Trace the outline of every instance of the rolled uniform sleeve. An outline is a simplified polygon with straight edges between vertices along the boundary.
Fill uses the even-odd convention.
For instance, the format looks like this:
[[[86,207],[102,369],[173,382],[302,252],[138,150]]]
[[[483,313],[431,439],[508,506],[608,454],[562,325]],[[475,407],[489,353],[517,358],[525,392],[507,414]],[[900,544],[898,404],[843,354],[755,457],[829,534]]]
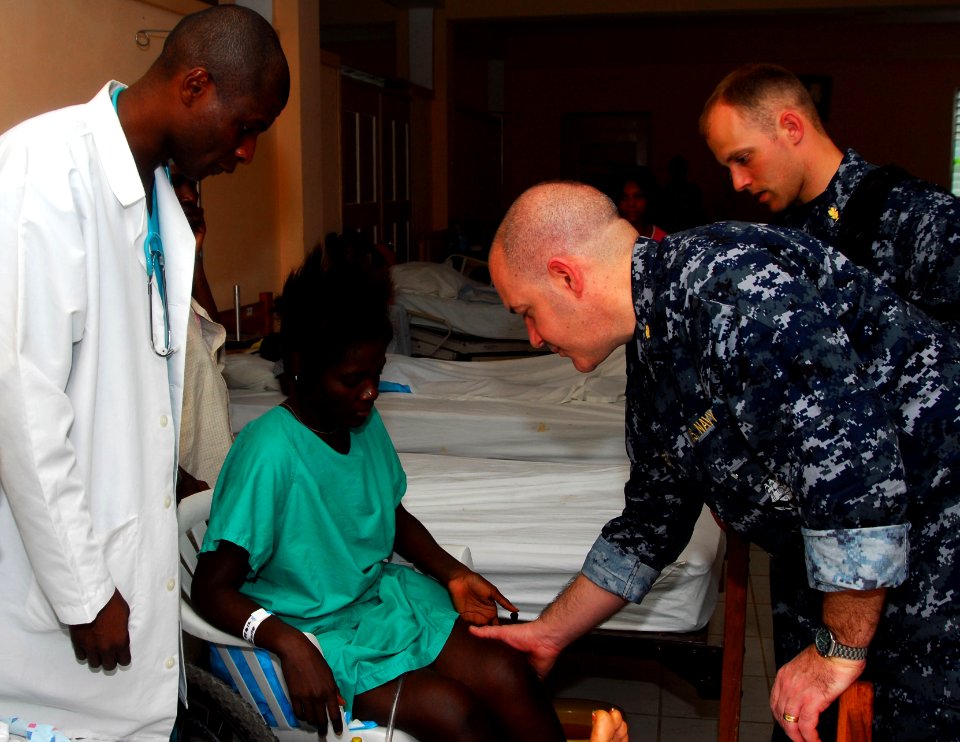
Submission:
[[[835,592],[845,590],[867,590],[895,587],[906,580],[908,572],[909,526],[904,524],[844,530],[822,530],[802,529],[808,578],[812,587],[825,592]]]
[[[645,564],[637,557],[623,552],[600,535],[593,545],[583,565],[582,574],[598,586],[633,603],[639,603],[650,590],[660,573]]]

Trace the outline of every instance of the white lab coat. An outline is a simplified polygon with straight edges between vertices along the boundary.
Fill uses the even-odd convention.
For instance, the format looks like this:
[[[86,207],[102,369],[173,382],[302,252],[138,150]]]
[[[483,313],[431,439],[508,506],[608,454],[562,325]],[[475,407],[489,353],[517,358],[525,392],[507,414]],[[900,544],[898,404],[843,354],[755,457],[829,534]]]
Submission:
[[[146,207],[143,187],[109,96],[111,82],[90,103],[52,112],[21,124],[0,138],[0,713],[54,725],[72,738],[168,740],[175,719],[179,674],[179,594],[175,494],[177,430],[182,396],[183,351],[193,268],[194,238],[166,177],[157,176],[161,236],[165,250],[170,318],[176,351],[168,361],[156,355],[149,344],[145,262]],[[75,659],[66,625],[91,622],[117,587],[130,606],[131,664],[107,674]],[[155,319],[160,322],[160,305],[154,290]]]

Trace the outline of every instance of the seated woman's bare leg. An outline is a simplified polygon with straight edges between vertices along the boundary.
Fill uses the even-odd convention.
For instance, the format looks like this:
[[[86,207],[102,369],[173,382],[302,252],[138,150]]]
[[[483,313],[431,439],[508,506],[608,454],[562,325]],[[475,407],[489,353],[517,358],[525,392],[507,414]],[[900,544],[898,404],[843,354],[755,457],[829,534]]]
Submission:
[[[503,733],[479,698],[466,686],[457,680],[446,677],[431,668],[422,669],[405,674],[396,709],[395,726],[417,738],[418,742],[461,740],[468,742],[487,742],[504,738]],[[357,718],[375,721],[384,727],[388,724],[399,680],[394,680],[357,696],[354,703],[354,714]]]
[[[470,634],[465,624],[458,620],[440,655],[432,666],[405,674],[396,714],[396,727],[413,735],[421,742],[456,739],[464,742],[500,740],[564,742],[565,735],[544,687],[524,656],[504,643],[479,639]],[[383,725],[387,725],[398,681],[392,681],[356,697],[353,711],[357,718],[374,720]]]
[[[505,643],[477,638],[470,633],[466,624],[458,619],[445,646],[433,666],[438,672],[462,682],[481,700],[505,731],[504,740],[533,740],[564,742],[565,735],[548,694],[525,656]]]

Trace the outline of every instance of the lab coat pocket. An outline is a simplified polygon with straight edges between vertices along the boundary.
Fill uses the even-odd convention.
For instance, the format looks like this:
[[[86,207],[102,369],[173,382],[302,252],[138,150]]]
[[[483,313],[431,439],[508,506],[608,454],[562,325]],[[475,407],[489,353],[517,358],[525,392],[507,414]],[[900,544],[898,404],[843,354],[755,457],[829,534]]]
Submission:
[[[98,540],[103,550],[108,568],[115,585],[130,606],[134,603],[137,590],[137,579],[139,556],[139,518],[133,517],[115,528],[98,535]],[[61,630],[62,626],[51,604],[35,579],[28,592],[24,607],[24,612],[28,625],[35,630]]]

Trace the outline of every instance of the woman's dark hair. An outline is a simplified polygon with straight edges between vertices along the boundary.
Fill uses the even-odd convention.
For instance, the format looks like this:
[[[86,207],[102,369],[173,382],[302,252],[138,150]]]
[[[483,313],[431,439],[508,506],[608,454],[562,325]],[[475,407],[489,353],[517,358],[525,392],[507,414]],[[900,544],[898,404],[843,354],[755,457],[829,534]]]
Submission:
[[[393,291],[388,268],[373,264],[369,257],[359,252],[331,250],[318,246],[305,260],[301,267],[291,272],[277,301],[277,307],[281,320],[280,336],[284,362],[289,365],[291,353],[300,353],[302,369],[324,370],[342,362],[350,348],[364,342],[381,342],[386,346],[394,335],[388,311]]]
[[[637,165],[622,167],[615,173],[614,188],[611,197],[615,203],[619,202],[624,188],[628,182],[633,182],[647,197],[648,201],[655,201],[659,193],[657,180],[652,170],[645,166]]]

